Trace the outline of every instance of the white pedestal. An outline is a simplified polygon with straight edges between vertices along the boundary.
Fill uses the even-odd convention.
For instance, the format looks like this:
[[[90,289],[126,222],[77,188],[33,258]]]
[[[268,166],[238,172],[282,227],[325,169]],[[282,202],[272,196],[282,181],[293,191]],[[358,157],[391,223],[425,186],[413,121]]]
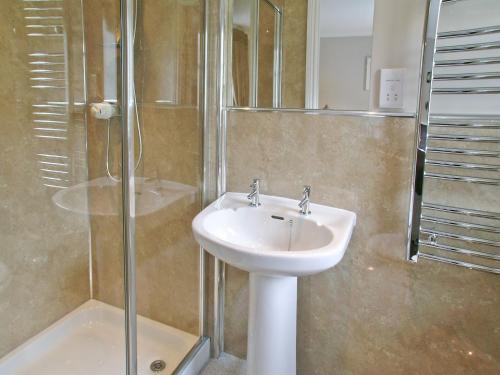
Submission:
[[[250,273],[250,289],[247,360],[248,375],[296,375],[296,333],[297,299],[297,278]]]

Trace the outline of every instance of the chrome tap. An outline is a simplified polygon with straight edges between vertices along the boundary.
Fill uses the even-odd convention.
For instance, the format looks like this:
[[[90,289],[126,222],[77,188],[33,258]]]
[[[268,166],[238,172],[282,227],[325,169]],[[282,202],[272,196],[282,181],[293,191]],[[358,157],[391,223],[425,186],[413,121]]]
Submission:
[[[250,185],[251,191],[247,196],[247,199],[251,200],[250,206],[253,207],[257,207],[261,205],[260,200],[260,179],[256,178],[255,177]]]
[[[310,198],[311,186],[308,185],[304,186],[304,187],[302,200],[300,201],[298,205],[300,208],[300,214],[304,215],[308,215],[311,214],[310,207]]]

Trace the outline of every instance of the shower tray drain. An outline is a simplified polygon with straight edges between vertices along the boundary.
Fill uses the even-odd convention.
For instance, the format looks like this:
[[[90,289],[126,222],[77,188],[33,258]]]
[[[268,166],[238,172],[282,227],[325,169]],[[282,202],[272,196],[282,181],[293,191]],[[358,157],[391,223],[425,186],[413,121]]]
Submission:
[[[161,360],[156,360],[152,362],[150,366],[151,371],[155,372],[155,373],[163,371],[166,367],[166,365],[165,361]]]

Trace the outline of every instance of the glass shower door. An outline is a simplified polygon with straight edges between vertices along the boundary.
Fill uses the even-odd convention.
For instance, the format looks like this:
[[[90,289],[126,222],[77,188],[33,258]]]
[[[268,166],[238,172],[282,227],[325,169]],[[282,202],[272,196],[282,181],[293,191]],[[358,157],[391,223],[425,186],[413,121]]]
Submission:
[[[200,81],[203,8],[201,1],[163,2],[147,0],[8,0],[0,3],[0,82],[3,96],[0,102],[0,193],[0,375],[23,374],[150,374],[154,371],[179,374],[194,363],[185,360],[203,352],[208,359],[206,343],[200,352],[200,314],[202,307],[200,270],[203,266],[199,250],[191,236],[191,220],[201,207],[202,134],[199,99],[202,91]]]
[[[123,374],[125,370],[124,320],[123,307],[122,256],[117,258],[114,267],[104,275],[98,272],[102,257],[113,252],[122,254],[121,139],[117,102],[119,89],[118,24],[114,21],[118,7],[101,9],[102,2],[73,0],[8,0],[0,2],[0,85],[2,89],[0,104],[0,165],[0,345],[0,374],[97,374],[102,373]],[[105,240],[94,235],[106,228],[110,228],[110,234]],[[102,284],[108,285],[109,294],[102,293]],[[99,68],[105,60],[106,69]]]
[[[200,212],[202,203],[203,135],[200,101],[203,90],[201,75],[202,63],[202,43],[204,20],[204,1],[164,1],[142,0],[137,3],[137,17],[135,37],[135,94],[138,114],[136,120],[141,130],[140,137],[143,152],[135,151],[139,167],[135,170],[136,186],[136,216],[135,220],[137,297],[138,367],[139,372],[149,366],[165,366],[167,373],[182,369],[178,366],[189,351],[200,342],[201,330],[200,313],[203,309],[200,270],[203,266],[199,248],[192,235],[191,222],[195,215]]]

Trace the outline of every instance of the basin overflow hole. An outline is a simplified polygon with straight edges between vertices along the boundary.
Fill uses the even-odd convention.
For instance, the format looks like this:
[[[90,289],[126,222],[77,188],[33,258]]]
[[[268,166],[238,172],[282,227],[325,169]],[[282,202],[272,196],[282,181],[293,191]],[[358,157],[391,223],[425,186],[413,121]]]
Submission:
[[[283,222],[284,218],[285,217],[275,215],[271,215],[272,218],[278,220],[282,220]]]
[[[150,369],[153,373],[157,373],[162,371],[166,368],[166,364],[165,361],[161,360],[154,360],[150,365]]]

